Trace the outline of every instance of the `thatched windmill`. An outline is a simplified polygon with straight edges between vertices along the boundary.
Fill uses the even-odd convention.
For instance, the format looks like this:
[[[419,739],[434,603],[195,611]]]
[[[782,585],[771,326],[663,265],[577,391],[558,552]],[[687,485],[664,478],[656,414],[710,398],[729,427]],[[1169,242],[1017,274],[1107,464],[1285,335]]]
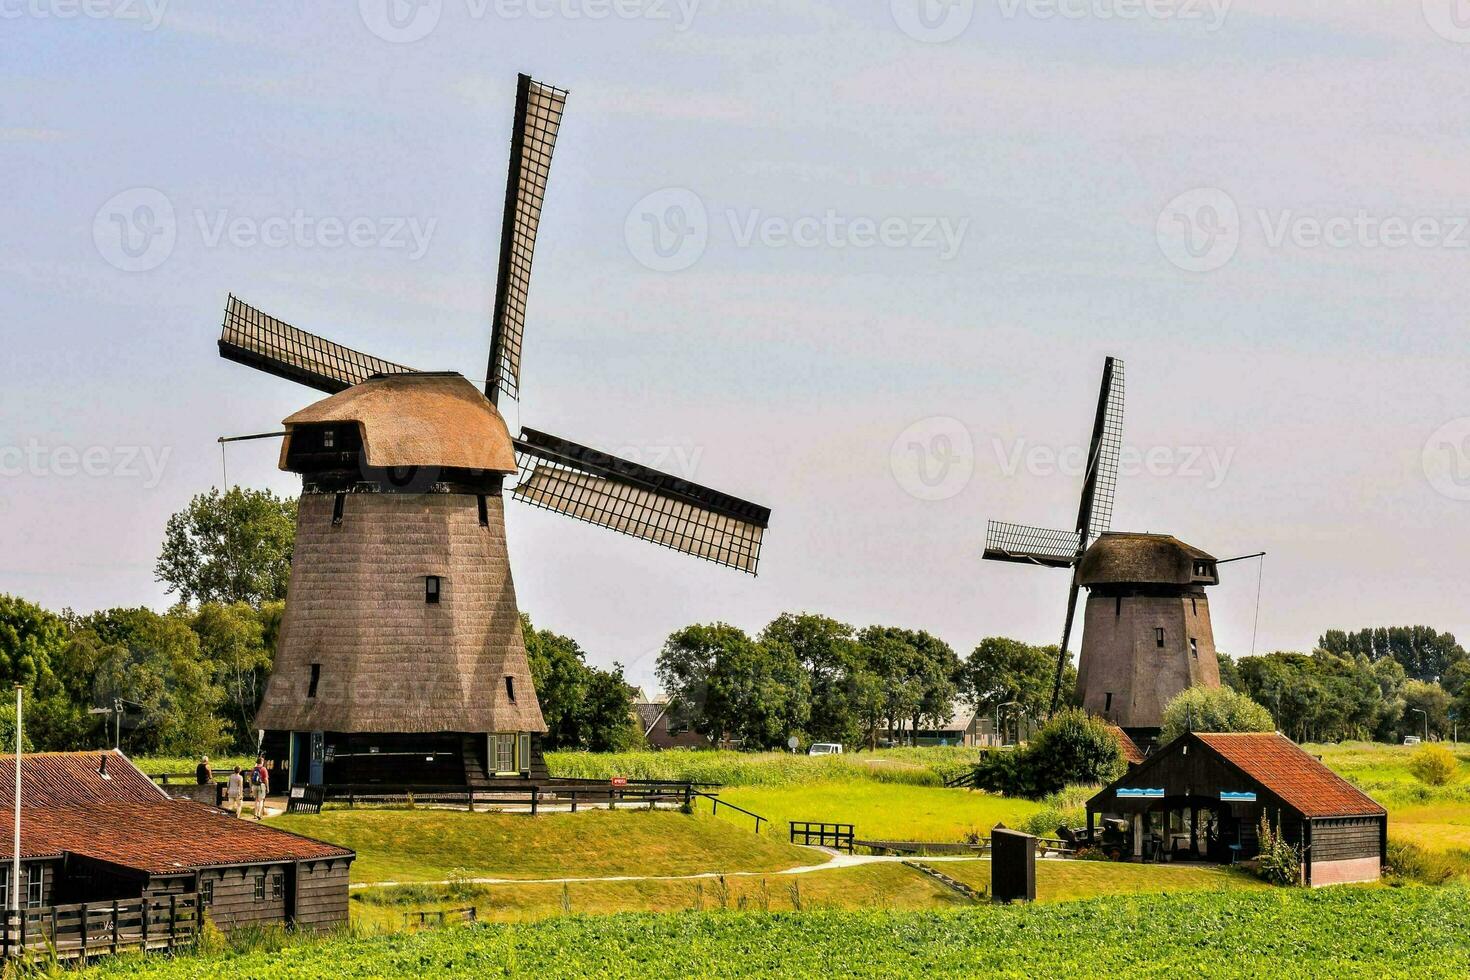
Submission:
[[[1078,672],[1077,700],[1088,711],[1103,716],[1146,742],[1158,733],[1166,703],[1189,686],[1220,686],[1218,663],[1205,587],[1218,584],[1218,559],[1169,535],[1110,532],[1122,443],[1124,372],[1122,361],[1110,356],[1105,362],[1075,529],[1063,530],[989,521],[984,558],[1071,570],[1072,574],[1053,691],[1052,711],[1057,710],[1080,589],[1089,589]]]
[[[513,439],[496,406],[502,393],[516,396],[530,272],[539,218],[566,93],[521,75],[518,87],[488,370],[484,393],[459,374],[419,372],[309,334],[230,297],[218,350],[224,357],[330,394],[287,420],[280,467],[303,475],[303,489],[291,581],[274,668],[256,722],[272,758],[289,758],[295,783],[485,784],[500,778],[524,779],[542,772],[537,735],[545,730],[525,654],[505,540],[502,488],[507,477],[516,477],[510,493],[522,501],[753,574],[770,512],[765,508],[545,433],[525,428]]]

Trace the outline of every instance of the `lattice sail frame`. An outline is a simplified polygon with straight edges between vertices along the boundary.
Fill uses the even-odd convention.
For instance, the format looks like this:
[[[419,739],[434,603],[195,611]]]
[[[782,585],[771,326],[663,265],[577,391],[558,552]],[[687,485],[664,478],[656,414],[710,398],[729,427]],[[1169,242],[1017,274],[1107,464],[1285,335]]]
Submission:
[[[497,402],[500,392],[518,398],[520,365],[530,281],[535,245],[555,144],[568,93],[521,74],[519,78],[508,175],[486,391],[486,396]]]
[[[763,533],[769,522],[770,510],[653,469],[525,428],[516,442],[521,474],[511,493],[521,501],[754,575],[758,568]]]
[[[1092,461],[1092,477],[1090,481],[1093,497],[1085,544],[1093,542],[1110,529],[1117,484],[1117,478],[1122,447],[1125,385],[1124,380],[1124,363],[1119,359],[1110,357],[1107,384],[1098,418],[1097,458]]]
[[[220,354],[226,358],[334,395],[377,374],[410,373],[413,369],[357,351],[295,327],[243,302],[232,294],[228,298],[219,345]]]
[[[1080,547],[1080,536],[1077,532],[1031,526],[991,520],[987,526],[985,558],[1038,564],[1050,567],[1070,567],[1075,563]]]

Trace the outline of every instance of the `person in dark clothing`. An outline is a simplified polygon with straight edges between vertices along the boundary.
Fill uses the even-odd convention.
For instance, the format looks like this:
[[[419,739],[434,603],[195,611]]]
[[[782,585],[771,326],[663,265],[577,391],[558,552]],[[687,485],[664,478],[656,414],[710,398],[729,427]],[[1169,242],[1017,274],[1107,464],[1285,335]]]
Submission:
[[[209,757],[204,754],[196,768],[196,781],[199,786],[207,785],[213,781],[213,775]]]

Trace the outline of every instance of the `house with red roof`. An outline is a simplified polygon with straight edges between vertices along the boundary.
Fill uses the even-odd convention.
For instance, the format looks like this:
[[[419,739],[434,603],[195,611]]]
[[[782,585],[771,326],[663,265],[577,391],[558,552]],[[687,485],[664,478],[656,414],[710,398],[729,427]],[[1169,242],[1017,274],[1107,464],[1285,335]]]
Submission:
[[[353,851],[240,818],[195,801],[171,799],[118,751],[38,753],[21,757],[21,868],[19,882],[12,882],[15,758],[0,756],[0,909],[9,908],[12,886],[21,888],[20,904],[33,933],[56,921],[47,911],[59,907],[121,903],[129,909],[156,907],[181,897],[223,930],[276,923],[318,931],[346,924],[348,907],[348,877]],[[93,913],[93,942],[113,927]],[[8,943],[15,942],[20,929],[12,922]]]
[[[1153,752],[1087,801],[1089,837],[1099,817],[1108,825],[1126,824],[1128,849],[1135,860],[1193,860],[1232,863],[1253,858],[1258,852],[1258,830],[1262,817],[1302,855],[1302,883],[1313,886],[1379,879],[1387,847],[1387,810],[1280,733],[1187,733]]]

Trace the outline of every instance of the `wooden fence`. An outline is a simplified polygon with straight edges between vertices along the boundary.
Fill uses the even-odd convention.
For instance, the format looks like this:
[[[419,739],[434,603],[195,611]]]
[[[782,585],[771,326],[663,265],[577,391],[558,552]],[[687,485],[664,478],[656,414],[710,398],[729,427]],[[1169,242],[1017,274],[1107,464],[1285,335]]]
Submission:
[[[485,788],[370,784],[354,784],[319,787],[312,794],[302,794],[297,810],[316,810],[325,802],[346,803],[350,808],[358,804],[404,803],[411,800],[416,803],[465,805],[472,811],[478,806],[490,808],[524,807],[534,816],[544,807],[568,806],[572,812],[589,805],[615,807],[620,804],[691,804],[696,796],[715,797],[704,788],[719,789],[717,784],[651,780],[573,780],[569,779],[527,784],[523,786],[502,785]]]
[[[127,950],[170,950],[194,942],[199,932],[202,909],[195,893],[143,899],[129,899],[112,902],[52,906],[3,911],[3,926],[0,930],[0,949],[5,957],[17,957],[27,953],[54,950],[59,959],[80,959]]]
[[[854,825],[850,824],[798,821],[789,821],[789,840],[794,844],[828,847],[844,851],[849,854],[853,853],[854,839]]]

